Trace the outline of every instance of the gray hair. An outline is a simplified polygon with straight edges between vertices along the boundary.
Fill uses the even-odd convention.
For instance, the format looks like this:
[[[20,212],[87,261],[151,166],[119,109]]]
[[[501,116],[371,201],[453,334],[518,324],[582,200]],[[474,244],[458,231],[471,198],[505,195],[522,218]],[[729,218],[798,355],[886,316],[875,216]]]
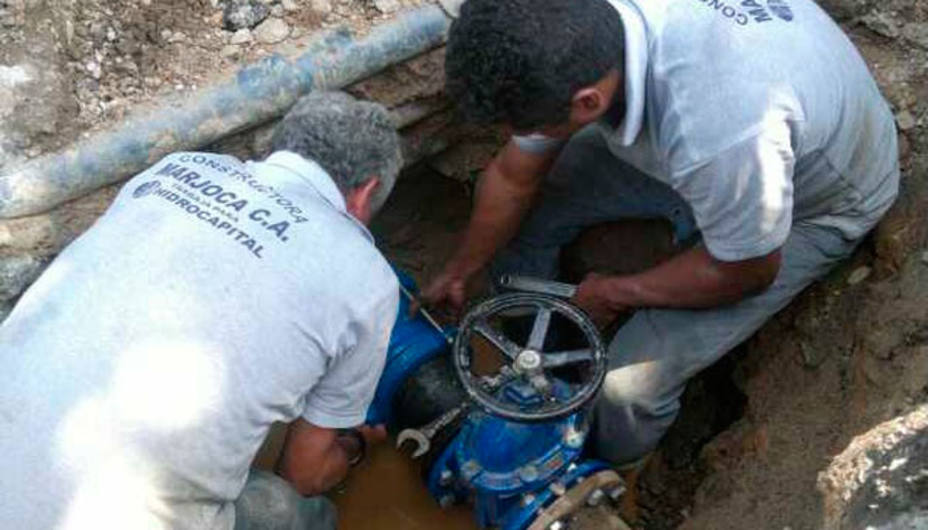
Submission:
[[[358,100],[343,92],[313,92],[299,99],[276,128],[271,141],[272,151],[291,151],[316,162],[326,171],[344,195],[375,177],[380,177],[380,184],[372,199],[372,211],[376,213],[389,196],[402,165],[402,157],[399,138],[387,109],[376,103]]]

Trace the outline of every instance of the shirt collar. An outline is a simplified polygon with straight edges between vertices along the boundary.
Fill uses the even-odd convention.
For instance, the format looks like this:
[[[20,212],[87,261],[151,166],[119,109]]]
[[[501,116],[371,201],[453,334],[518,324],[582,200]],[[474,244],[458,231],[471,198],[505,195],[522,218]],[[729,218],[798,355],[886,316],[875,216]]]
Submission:
[[[617,10],[623,22],[625,37],[625,69],[624,67],[626,112],[622,123],[616,131],[622,145],[629,146],[634,143],[643,126],[645,101],[645,86],[648,63],[648,50],[646,30],[643,18],[637,7],[627,0],[607,0]]]
[[[275,151],[261,163],[266,165],[278,167],[298,176],[302,181],[308,184],[318,193],[320,197],[355,224],[366,238],[373,242],[373,237],[367,227],[347,211],[344,197],[335,183],[326,171],[315,162],[291,151]]]
[[[339,211],[346,212],[346,205],[343,195],[327,172],[315,162],[290,151],[276,151],[266,158],[263,163],[269,165],[280,167],[296,175],[309,184],[328,202]]]

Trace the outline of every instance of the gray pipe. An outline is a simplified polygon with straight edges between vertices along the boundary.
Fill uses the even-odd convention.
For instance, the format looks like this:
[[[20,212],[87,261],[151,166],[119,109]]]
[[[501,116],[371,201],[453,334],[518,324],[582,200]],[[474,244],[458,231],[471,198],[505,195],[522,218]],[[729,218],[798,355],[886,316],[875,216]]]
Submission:
[[[41,213],[100,187],[117,182],[143,170],[170,152],[200,148],[223,137],[281,115],[302,95],[312,90],[340,88],[371,75],[394,63],[401,62],[438,46],[444,42],[451,20],[443,7],[428,5],[404,13],[394,20],[377,27],[357,41],[346,27],[327,34],[307,51],[293,60],[275,54],[239,71],[231,81],[197,92],[179,104],[167,104],[144,116],[130,120],[112,131],[102,133],[62,151],[31,160],[0,177],[0,220]]]

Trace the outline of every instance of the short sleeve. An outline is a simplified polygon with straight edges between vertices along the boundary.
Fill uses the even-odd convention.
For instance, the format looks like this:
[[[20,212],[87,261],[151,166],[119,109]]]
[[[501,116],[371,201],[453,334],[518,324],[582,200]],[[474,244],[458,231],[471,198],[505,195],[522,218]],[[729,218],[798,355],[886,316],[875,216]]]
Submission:
[[[565,143],[558,139],[550,137],[537,133],[526,135],[514,135],[512,139],[516,146],[524,152],[538,155],[550,152],[558,149]]]
[[[789,129],[785,123],[779,127],[767,128],[704,162],[673,174],[672,185],[691,206],[705,245],[712,256],[723,261],[741,261],[766,255],[781,247],[788,237],[792,222],[794,154],[791,147]]]
[[[302,418],[317,426],[328,428],[348,428],[364,423],[368,408],[373,398],[384,364],[390,336],[398,312],[399,292],[395,277],[391,273],[389,281],[384,282],[387,287],[380,295],[371,293],[369,303],[363,311],[359,312],[355,321],[348,324],[348,332],[355,334],[354,346],[343,354],[333,358],[325,373],[308,394]]]

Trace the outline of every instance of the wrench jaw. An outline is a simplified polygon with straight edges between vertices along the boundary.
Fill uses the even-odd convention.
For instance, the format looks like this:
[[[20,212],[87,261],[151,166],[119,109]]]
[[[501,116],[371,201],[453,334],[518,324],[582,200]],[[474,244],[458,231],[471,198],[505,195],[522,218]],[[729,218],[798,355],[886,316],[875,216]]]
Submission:
[[[412,452],[409,453],[411,458],[418,459],[427,453],[430,447],[430,442],[422,433],[414,429],[405,429],[398,434],[396,442],[396,448],[402,452],[407,452],[409,447],[412,447]]]
[[[408,428],[401,431],[397,437],[397,448],[401,449],[411,443],[416,445],[410,457],[416,459],[426,454],[432,447],[431,440],[444,429],[455,425],[469,407],[465,403],[447,411],[424,426],[419,428]]]

